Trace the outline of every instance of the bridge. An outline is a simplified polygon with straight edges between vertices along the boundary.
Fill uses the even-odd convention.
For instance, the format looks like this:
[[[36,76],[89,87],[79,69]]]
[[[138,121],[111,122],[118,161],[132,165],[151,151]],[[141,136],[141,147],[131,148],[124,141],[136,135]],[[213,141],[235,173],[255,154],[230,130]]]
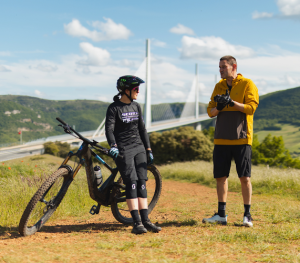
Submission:
[[[199,109],[199,97],[198,74],[198,66],[196,63],[194,79],[183,109],[181,113],[180,117],[176,117],[168,103],[164,107],[160,107],[159,112],[159,116],[165,116],[158,121],[152,121],[157,118],[151,114],[151,64],[150,41],[148,38],[146,41],[146,56],[138,71],[133,75],[141,76],[145,75],[146,83],[146,87],[144,97],[145,97],[143,115],[146,128],[149,133],[157,131],[161,131],[186,125],[194,125],[195,129],[201,130],[201,121],[209,119],[205,109],[201,108]],[[63,135],[53,136],[17,146],[4,148],[0,149],[0,161],[3,161],[20,158],[31,155],[42,154],[44,150],[43,145],[46,142],[54,142],[56,141],[67,142],[73,145],[78,145],[81,141],[68,134]],[[92,131],[80,132],[85,137],[100,142],[107,141],[104,133],[105,125],[105,118],[96,130]],[[160,105],[153,105],[154,107],[158,107]]]

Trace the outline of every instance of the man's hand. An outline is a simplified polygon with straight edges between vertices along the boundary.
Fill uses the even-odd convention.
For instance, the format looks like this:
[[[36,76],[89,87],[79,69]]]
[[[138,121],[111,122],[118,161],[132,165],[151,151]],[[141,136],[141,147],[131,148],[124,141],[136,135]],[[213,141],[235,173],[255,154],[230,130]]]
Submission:
[[[226,91],[225,98],[227,102],[226,105],[230,105],[228,106],[233,107],[234,106],[234,102],[233,101],[230,97],[230,95],[228,91],[228,88]]]
[[[224,109],[226,106],[226,104],[221,103],[217,103],[217,105],[216,109],[220,111]]]
[[[228,90],[227,88],[226,93],[226,94],[221,95],[217,95],[214,97],[214,101],[218,103],[217,106],[217,110],[221,110],[226,106],[228,105],[232,107],[233,105],[234,107],[234,103],[233,101],[230,97]]]

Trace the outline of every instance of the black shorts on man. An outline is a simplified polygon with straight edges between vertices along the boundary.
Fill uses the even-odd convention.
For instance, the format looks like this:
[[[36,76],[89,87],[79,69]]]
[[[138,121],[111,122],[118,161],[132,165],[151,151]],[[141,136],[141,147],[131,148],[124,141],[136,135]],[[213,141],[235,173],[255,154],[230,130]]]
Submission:
[[[128,150],[120,150],[120,155],[122,155],[124,159],[118,158],[116,161],[117,166],[122,177],[123,181],[125,184],[130,182],[131,181],[145,180],[146,181],[148,180],[147,175],[147,160],[146,153],[144,145],[137,145],[137,146]]]
[[[234,159],[236,164],[236,169],[239,178],[244,177],[251,177],[251,163],[252,149],[250,145],[246,144],[242,145],[215,145],[213,154],[214,168],[214,178],[229,177],[232,159]]]

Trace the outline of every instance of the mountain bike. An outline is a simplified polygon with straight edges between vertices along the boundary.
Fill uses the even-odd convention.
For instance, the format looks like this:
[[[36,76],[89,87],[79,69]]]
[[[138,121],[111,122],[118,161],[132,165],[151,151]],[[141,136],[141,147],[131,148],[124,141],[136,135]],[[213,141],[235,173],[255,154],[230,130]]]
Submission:
[[[119,173],[117,168],[113,168],[92,150],[97,150],[104,155],[108,155],[109,150],[99,145],[97,141],[85,138],[79,133],[72,128],[60,118],[56,118],[65,132],[81,140],[82,144],[76,153],[69,152],[59,168],[52,174],[48,178],[40,187],[29,202],[20,220],[19,227],[19,231],[22,236],[28,236],[33,234],[40,230],[60,205],[76,175],[83,165],[85,168],[89,192],[91,198],[98,203],[93,205],[89,212],[93,215],[99,213],[101,206],[110,206],[113,215],[119,222],[127,225],[133,223],[126,201],[125,186]],[[148,203],[148,213],[150,214],[158,201],[161,193],[162,185],[162,179],[160,173],[154,165],[147,165],[147,172],[148,179],[147,183]],[[97,184],[97,178],[94,172],[92,156],[102,165],[109,169],[112,174],[99,187]],[[78,157],[77,167],[74,169],[66,163],[74,156]],[[121,155],[117,158],[123,158]]]

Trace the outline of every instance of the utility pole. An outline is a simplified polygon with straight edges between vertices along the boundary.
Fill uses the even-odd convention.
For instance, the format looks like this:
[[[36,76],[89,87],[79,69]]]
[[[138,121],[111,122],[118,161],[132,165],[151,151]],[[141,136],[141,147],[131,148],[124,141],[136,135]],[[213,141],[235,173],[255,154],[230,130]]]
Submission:
[[[20,136],[20,143],[22,146],[22,131],[21,129],[18,133]]]
[[[151,127],[151,83],[151,66],[150,47],[150,39],[146,39],[146,88],[145,95],[144,114],[144,121],[146,129],[150,127]]]

